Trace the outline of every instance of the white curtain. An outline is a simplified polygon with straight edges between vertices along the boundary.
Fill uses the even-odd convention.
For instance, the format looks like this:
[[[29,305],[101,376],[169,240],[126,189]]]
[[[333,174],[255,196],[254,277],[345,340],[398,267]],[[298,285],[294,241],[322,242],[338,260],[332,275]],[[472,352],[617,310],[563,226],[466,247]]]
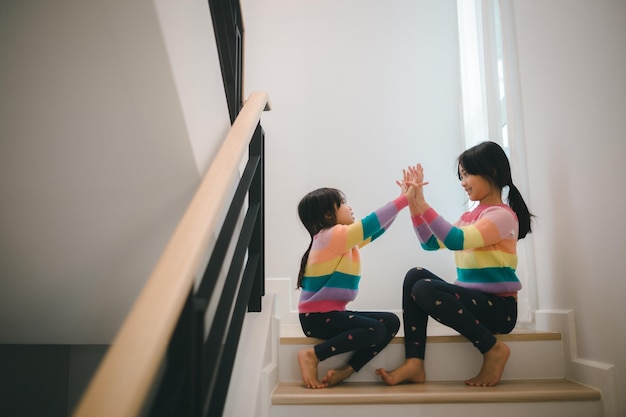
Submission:
[[[520,94],[514,21],[511,3],[505,0],[457,0],[458,12],[460,56],[462,84],[462,103],[465,147],[468,148],[485,140],[495,141],[502,145],[509,156],[512,169],[513,181],[530,207],[527,180],[527,167],[524,142],[523,119]],[[518,243],[518,252],[519,262],[517,272],[523,286],[518,299],[518,323],[533,323],[537,302],[534,248],[532,233]]]

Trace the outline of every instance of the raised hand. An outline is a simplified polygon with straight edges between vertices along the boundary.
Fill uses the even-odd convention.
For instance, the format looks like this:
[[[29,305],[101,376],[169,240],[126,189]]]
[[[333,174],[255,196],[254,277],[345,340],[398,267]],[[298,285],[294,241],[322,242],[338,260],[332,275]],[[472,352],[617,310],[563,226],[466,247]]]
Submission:
[[[424,181],[424,173],[422,165],[418,163],[414,166],[409,166],[407,170],[403,170],[405,173],[404,178],[406,183],[410,189],[410,192],[406,194],[409,201],[410,206],[417,211],[421,213],[425,212],[429,207],[425,200],[423,192],[423,187],[429,183]]]
[[[424,178],[424,174],[422,165],[419,163],[414,166],[409,166],[408,171],[409,169],[412,179],[412,181],[416,183],[422,183]]]
[[[409,191],[410,187],[410,184],[412,180],[412,175],[410,172],[410,166],[409,169],[403,169],[403,179],[401,180],[397,180],[396,183],[400,188],[401,190],[401,194],[405,194]]]

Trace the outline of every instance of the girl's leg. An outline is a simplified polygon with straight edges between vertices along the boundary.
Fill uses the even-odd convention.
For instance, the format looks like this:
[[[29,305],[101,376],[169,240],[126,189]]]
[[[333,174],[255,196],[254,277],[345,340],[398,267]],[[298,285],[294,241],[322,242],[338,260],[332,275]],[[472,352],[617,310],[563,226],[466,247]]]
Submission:
[[[359,371],[362,367],[387,346],[399,330],[400,322],[398,318],[395,314],[386,312],[348,312],[351,314],[373,320],[373,322],[368,321],[367,325],[376,326],[376,331],[372,326],[368,328],[369,336],[375,335],[371,340],[363,342],[368,344],[367,348],[354,350],[356,351],[350,358],[345,366],[341,368],[329,370],[326,376],[322,378],[322,382],[332,386],[346,379],[355,372]],[[381,340],[379,329],[384,328],[384,336]]]
[[[298,361],[301,371],[303,381],[308,388],[323,388],[328,385],[318,379],[318,368],[319,360],[316,355],[313,348],[309,348],[307,349],[303,349],[298,352]]]
[[[300,314],[300,318],[303,330],[307,336],[325,339],[323,343],[316,345],[313,349],[314,356],[317,360],[314,365],[315,369],[315,374],[317,378],[317,362],[339,354],[355,350],[355,354],[350,358],[347,366],[339,370],[332,370],[318,385],[312,375],[311,368],[311,362],[305,358],[305,353],[299,354],[299,359],[305,382],[308,386],[319,387],[333,385],[343,380],[354,372],[359,370],[392,340],[399,328],[399,319],[394,313],[345,311],[339,312]],[[306,356],[310,358],[310,353]]]
[[[417,383],[424,382],[426,377],[424,366],[426,335],[426,331],[428,319],[428,314],[422,310],[416,302],[412,290],[416,283],[424,279],[437,280],[442,280],[428,270],[418,267],[408,271],[404,280],[402,294],[403,316],[403,321],[405,337],[405,354],[406,360],[401,366],[389,372],[381,368],[376,371],[388,385],[394,385],[405,381]]]
[[[510,348],[504,343],[496,340],[496,343],[490,350],[483,354],[483,363],[479,372],[476,376],[465,381],[465,385],[476,386],[496,386],[500,380],[510,354]]]
[[[483,355],[497,342],[494,333],[509,333],[514,327],[517,317],[517,309],[515,299],[511,297],[500,297],[461,287],[439,280],[426,279],[416,283],[412,291],[415,296],[415,300],[420,309],[447,326],[452,327],[467,338]]]
[[[298,360],[303,381],[308,388],[323,388],[327,386],[327,383],[320,381],[318,377],[318,365],[320,361],[316,353],[314,348],[306,348],[298,351]],[[300,314],[299,317],[303,331],[306,335],[311,337],[318,332],[318,327],[322,326],[323,318],[320,314]]]
[[[403,311],[403,320],[405,336],[405,358],[412,358],[425,359],[425,354],[427,326],[429,316],[416,301],[414,293],[414,287],[420,282],[425,280],[430,281],[444,281],[436,275],[425,269],[417,267],[408,271],[405,277],[403,285],[402,301]]]
[[[422,310],[437,320],[448,326],[453,328],[466,337],[484,356],[484,362],[480,372],[476,377],[466,381],[467,385],[491,386],[498,383],[510,354],[509,347],[497,340],[493,333],[508,333],[513,329],[517,316],[517,307],[514,297],[500,297],[461,287],[439,280],[425,279],[415,284],[412,291],[415,296],[416,302]]]
[[[367,331],[363,331],[363,339],[359,345],[366,348],[354,349],[356,351],[347,362],[355,371],[359,371],[362,367],[387,346],[398,332],[400,325],[400,320],[394,313],[384,312],[351,312],[360,318],[359,321],[363,320],[363,325],[367,325]],[[353,334],[358,332],[352,332]]]

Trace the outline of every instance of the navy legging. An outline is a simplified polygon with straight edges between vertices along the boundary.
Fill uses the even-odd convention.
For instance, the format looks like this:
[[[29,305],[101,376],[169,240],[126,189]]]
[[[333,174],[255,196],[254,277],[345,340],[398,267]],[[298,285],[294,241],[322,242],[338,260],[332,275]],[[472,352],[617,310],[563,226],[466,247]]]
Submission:
[[[514,328],[517,318],[517,302],[514,296],[505,297],[485,293],[451,284],[443,280],[426,269],[420,268],[413,268],[407,272],[403,286],[403,315],[405,335],[405,354],[407,358],[417,358],[424,359],[425,355],[426,333],[427,322],[429,316],[454,329],[467,338],[483,354],[495,345],[496,341],[495,333],[507,334]]]
[[[307,336],[326,340],[314,346],[316,356],[321,361],[338,354],[353,351],[354,353],[347,362],[357,372],[390,342],[399,330],[400,320],[395,314],[386,312],[336,311],[323,313],[301,313],[299,316],[303,331]]]

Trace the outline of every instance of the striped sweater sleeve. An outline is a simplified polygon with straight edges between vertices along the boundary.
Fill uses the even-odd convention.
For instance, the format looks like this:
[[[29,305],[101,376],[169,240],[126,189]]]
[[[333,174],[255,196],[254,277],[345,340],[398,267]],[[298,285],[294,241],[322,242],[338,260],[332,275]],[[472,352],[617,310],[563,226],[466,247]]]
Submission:
[[[373,241],[382,235],[392,224],[401,210],[408,206],[408,201],[405,195],[401,195],[369,215],[362,220],[363,224],[363,232],[364,238],[362,242],[356,243],[361,247],[362,247]]]
[[[432,208],[428,210],[420,216],[413,216],[414,229],[423,247],[432,250],[444,247],[454,251],[457,268],[457,284],[491,293],[505,293],[517,291],[522,287],[515,273],[517,265],[516,245],[518,230],[517,215],[506,205],[488,206],[484,205],[466,213],[454,224],[449,223]]]
[[[464,214],[455,226],[447,221],[432,208],[425,212],[422,217],[434,236],[448,249],[457,250],[479,248],[495,244],[513,234],[517,235],[517,219],[512,211],[501,206],[484,206]]]
[[[408,201],[406,197],[402,195],[369,214],[360,220],[350,225],[339,225],[335,226],[334,238],[328,242],[329,249],[339,254],[347,251],[351,248],[356,246],[363,247],[381,235],[391,225],[398,214],[402,209],[408,206]]]
[[[433,233],[429,226],[426,222],[421,214],[414,214],[411,218],[414,230],[423,249],[428,250],[437,250],[443,248],[443,245],[440,244],[437,238]]]

